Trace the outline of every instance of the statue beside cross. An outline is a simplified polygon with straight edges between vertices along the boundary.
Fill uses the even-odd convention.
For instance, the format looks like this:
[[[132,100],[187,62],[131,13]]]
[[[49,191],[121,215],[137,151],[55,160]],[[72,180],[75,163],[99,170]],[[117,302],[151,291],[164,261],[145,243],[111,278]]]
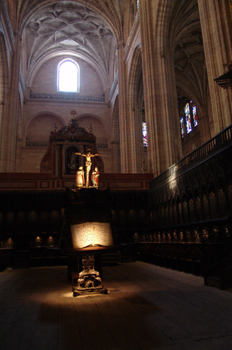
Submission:
[[[75,153],[75,155],[79,155],[85,157],[86,157],[86,163],[85,161],[86,171],[86,188],[90,187],[89,186],[89,175],[91,168],[92,163],[91,158],[96,156],[100,156],[100,154],[92,154],[90,149],[88,149],[85,155],[83,152],[83,154],[79,152]]]

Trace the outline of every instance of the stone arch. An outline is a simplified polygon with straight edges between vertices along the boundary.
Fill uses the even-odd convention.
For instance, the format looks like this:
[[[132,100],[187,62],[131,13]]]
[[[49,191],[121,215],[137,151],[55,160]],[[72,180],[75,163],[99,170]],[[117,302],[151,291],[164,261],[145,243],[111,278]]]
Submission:
[[[54,130],[55,124],[57,128],[58,131],[62,126],[66,125],[62,117],[54,113],[43,111],[45,112],[41,112],[37,113],[29,118],[26,125],[24,132],[24,137],[26,138],[26,142],[37,143],[48,143],[50,132]]]
[[[100,143],[105,143],[107,149],[108,145],[108,136],[109,132],[108,131],[108,127],[105,121],[100,117],[96,115],[90,113],[87,113],[79,115],[75,118],[81,127],[84,127],[89,133],[90,131],[96,136],[96,140],[97,144]]]
[[[138,45],[135,49],[133,55],[130,68],[129,79],[129,106],[130,110],[134,110],[136,106],[135,105],[137,95],[137,91],[139,79],[142,72],[141,52],[141,45]]]
[[[170,26],[166,36],[170,40],[169,44],[173,62],[176,84],[178,101],[180,101],[177,121],[180,129],[180,104],[182,99],[187,98],[194,101],[197,107],[198,122],[198,126],[184,138],[181,138],[180,131],[178,136],[181,141],[182,154],[185,156],[192,151],[192,146],[196,148],[206,141],[210,137],[209,132],[209,125],[207,107],[207,96],[208,84],[207,73],[205,67],[204,49],[203,45],[200,20],[198,10],[198,6],[197,1],[187,1],[183,2],[173,1],[172,8],[170,12]]]
[[[146,148],[143,145],[142,126],[142,122],[146,122],[144,104],[143,76],[142,71],[142,64],[141,47],[139,44],[135,49],[132,59],[129,76],[129,107],[130,121],[132,126],[131,131],[131,144],[129,148],[131,151],[131,155],[135,161],[133,172],[142,172],[147,171],[148,167],[147,156]]]
[[[161,171],[163,167],[167,167],[179,160],[182,155],[181,145],[180,128],[176,87],[176,82],[174,64],[174,48],[178,37],[184,28],[183,23],[189,28],[193,28],[195,24],[197,10],[197,1],[193,2],[192,0],[181,1],[173,0],[172,2],[166,1],[159,1],[157,9],[156,22],[156,45],[155,56],[153,60],[154,64],[158,69],[154,70],[154,77],[156,84],[156,95],[155,102],[157,111],[152,119],[156,121],[157,130],[155,129],[155,139],[159,140],[158,130],[163,130],[162,136],[163,146],[156,148],[156,155],[152,155],[153,159],[157,158],[157,169],[160,163]],[[163,114],[163,118],[158,117]],[[194,25],[191,27],[192,21]],[[167,156],[164,158],[164,153]],[[149,118],[153,117],[149,115]],[[198,22],[199,24],[199,15]]]

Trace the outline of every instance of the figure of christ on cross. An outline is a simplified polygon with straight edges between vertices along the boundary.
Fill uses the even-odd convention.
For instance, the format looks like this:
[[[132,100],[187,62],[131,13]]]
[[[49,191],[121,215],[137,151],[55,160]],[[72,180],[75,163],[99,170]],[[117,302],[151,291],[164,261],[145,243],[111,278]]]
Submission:
[[[89,174],[91,169],[92,161],[91,163],[91,158],[96,156],[100,156],[100,154],[92,154],[90,149],[88,149],[86,153],[86,154],[79,153],[79,152],[74,154],[76,155],[80,155],[84,157],[86,157],[86,163],[85,161],[86,169],[86,188],[90,187],[89,186]]]

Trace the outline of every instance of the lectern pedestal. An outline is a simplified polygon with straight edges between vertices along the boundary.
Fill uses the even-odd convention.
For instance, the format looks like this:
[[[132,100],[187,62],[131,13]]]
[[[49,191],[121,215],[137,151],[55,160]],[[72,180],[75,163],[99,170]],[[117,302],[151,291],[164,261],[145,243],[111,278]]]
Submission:
[[[77,296],[84,293],[98,293],[100,292],[105,294],[107,293],[107,289],[103,287],[102,282],[99,271],[95,271],[95,261],[94,254],[87,253],[83,255],[82,264],[83,269],[78,275],[77,282],[76,286],[72,285],[73,295]]]
[[[69,248],[71,249],[68,262],[68,268],[69,278],[72,278],[72,285],[74,296],[84,293],[100,292],[105,293],[108,291],[102,285],[102,277],[101,252],[113,248],[113,239],[110,221],[111,213],[109,209],[108,191],[100,191],[94,188],[87,189],[68,189],[69,201],[66,211],[64,234],[63,241],[70,244]]]

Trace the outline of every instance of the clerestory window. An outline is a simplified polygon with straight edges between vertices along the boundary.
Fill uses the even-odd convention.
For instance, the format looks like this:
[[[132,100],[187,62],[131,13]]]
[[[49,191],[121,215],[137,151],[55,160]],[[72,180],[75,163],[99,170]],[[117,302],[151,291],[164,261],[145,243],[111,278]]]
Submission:
[[[66,59],[61,61],[58,65],[57,74],[57,79],[58,91],[65,92],[75,92],[79,93],[80,91],[80,70],[79,66],[74,60],[70,59]]]
[[[146,122],[142,122],[142,127],[143,143],[143,147],[148,147],[147,134],[147,127]]]
[[[189,101],[189,102],[185,104],[183,113],[181,113],[180,120],[180,125],[182,139],[186,134],[190,134],[193,130],[198,125],[197,114],[197,108],[195,104],[194,104],[192,100]]]

